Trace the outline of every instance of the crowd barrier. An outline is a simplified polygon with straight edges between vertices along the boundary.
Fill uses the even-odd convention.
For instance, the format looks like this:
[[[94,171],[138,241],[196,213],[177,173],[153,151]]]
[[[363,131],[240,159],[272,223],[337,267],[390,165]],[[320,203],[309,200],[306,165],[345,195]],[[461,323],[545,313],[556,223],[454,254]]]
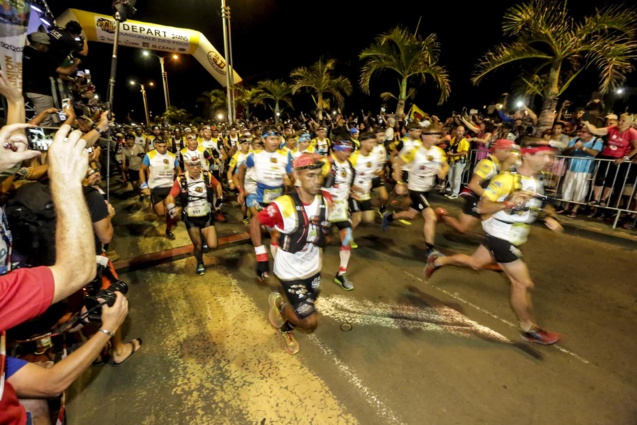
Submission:
[[[637,213],[637,164],[630,162],[625,162],[617,167],[617,172],[613,173],[609,165],[613,160],[590,157],[577,157],[557,155],[551,170],[545,174],[545,192],[554,205],[564,205],[565,203],[578,204],[582,206],[598,206],[605,194],[610,192],[603,208],[615,215],[612,228],[616,228],[621,217],[627,214],[632,215]],[[579,161],[587,161],[592,163],[591,172],[585,173],[586,193],[583,200],[578,201],[569,197],[565,199],[564,182],[572,160]],[[462,178],[462,184],[466,186],[472,177],[475,166],[483,158],[484,154],[474,149],[469,152],[468,164],[465,168]],[[633,228],[637,227],[637,217],[631,219]],[[595,186],[596,180],[602,186]],[[588,169],[590,167],[579,167]]]

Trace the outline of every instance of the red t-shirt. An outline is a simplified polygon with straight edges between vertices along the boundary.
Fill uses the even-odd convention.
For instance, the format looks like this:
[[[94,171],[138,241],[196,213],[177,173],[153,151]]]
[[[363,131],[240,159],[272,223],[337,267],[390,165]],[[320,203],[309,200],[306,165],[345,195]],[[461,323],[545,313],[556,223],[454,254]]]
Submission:
[[[54,294],[54,281],[52,271],[47,267],[30,268],[18,269],[0,277],[0,331],[7,330],[25,321],[41,314],[49,308],[52,302]]]
[[[637,130],[632,127],[622,133],[620,133],[616,125],[608,128],[608,137],[601,154],[602,155],[615,158],[621,158],[629,154],[633,149],[632,141],[637,141]]]

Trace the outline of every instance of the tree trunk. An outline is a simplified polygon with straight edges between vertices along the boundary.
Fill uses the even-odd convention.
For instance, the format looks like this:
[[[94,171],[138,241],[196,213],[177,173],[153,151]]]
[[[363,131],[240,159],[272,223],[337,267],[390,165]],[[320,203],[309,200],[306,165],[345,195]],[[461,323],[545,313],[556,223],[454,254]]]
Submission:
[[[321,93],[318,93],[317,98],[318,115],[318,119],[320,122],[323,118],[323,98]]]
[[[536,135],[540,135],[543,131],[552,127],[555,119],[557,106],[557,99],[559,91],[559,78],[561,63],[556,63],[550,68],[542,109],[538,117],[538,121],[536,131]]]
[[[405,112],[404,112],[407,95],[407,78],[403,78],[400,83],[398,101],[396,111],[396,119],[399,120],[404,119]]]

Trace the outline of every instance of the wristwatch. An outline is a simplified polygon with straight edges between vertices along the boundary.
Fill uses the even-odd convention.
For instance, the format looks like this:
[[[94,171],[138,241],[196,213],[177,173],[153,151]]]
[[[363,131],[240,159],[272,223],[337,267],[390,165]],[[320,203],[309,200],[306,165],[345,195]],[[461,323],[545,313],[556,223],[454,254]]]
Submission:
[[[627,155],[622,158],[626,161],[631,161],[631,157],[630,157]]]

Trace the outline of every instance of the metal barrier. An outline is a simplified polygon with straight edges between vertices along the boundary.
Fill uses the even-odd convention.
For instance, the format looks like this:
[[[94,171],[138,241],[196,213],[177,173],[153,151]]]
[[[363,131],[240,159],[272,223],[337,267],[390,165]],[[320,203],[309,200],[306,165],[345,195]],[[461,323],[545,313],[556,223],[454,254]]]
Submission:
[[[623,214],[635,214],[636,216],[633,220],[633,228],[637,227],[637,164],[630,162],[625,162],[618,165],[612,178],[608,178],[613,168],[610,164],[615,160],[590,157],[577,157],[558,155],[552,168],[546,175],[545,184],[545,191],[554,204],[563,203],[568,203],[599,208],[616,212],[612,228],[616,228],[620,219]],[[564,180],[572,160],[579,161],[593,161],[593,171],[586,173],[587,193],[584,201],[576,201],[564,198]],[[479,161],[477,150],[473,149],[469,153],[468,162],[463,174],[462,181],[463,186],[468,185],[476,165]],[[601,186],[595,186],[596,181],[602,180],[603,173],[603,181]],[[604,197],[605,205],[599,205]]]

